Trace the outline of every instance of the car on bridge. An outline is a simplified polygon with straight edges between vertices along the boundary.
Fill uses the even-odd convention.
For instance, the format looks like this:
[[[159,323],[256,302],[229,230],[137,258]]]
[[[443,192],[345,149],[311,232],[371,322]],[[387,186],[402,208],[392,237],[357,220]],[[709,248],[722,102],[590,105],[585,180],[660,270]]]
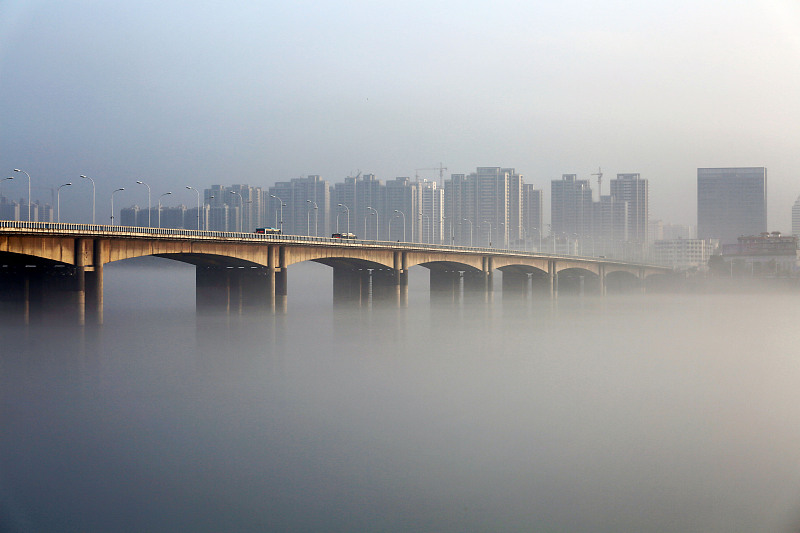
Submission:
[[[352,233],[333,233],[330,238],[339,239],[348,239],[353,240],[358,239],[356,235]]]
[[[256,228],[254,232],[255,234],[259,234],[278,235],[282,233],[280,229],[276,228],[267,227],[265,228]]]

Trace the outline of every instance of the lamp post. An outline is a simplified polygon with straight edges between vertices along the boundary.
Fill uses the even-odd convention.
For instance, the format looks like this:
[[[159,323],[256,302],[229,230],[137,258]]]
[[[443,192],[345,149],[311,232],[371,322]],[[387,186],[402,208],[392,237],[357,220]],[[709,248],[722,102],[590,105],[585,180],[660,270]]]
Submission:
[[[114,190],[111,195],[111,225],[113,226],[115,225],[114,220],[114,195],[118,192],[126,190],[123,188],[119,188],[115,190]]]
[[[203,207],[204,213],[204,229],[209,232],[209,222],[211,206],[209,202],[209,204],[206,204],[204,199]],[[209,201],[210,201],[215,198],[214,194],[209,196]],[[208,209],[205,208],[208,207]]]
[[[350,224],[349,226],[350,218],[350,212],[349,207],[341,203],[338,204],[339,207],[343,207],[346,211],[347,215],[347,232],[349,235],[350,231]],[[337,217],[337,232],[338,230],[338,215]]]
[[[313,208],[315,215],[315,237],[318,237],[318,207],[317,203],[310,200],[305,201],[314,207]],[[308,219],[309,218],[308,214],[310,213],[310,208],[307,214],[307,233],[310,233],[310,223]]]
[[[25,171],[20,169],[12,169],[16,172],[23,172],[27,176],[28,180],[28,210],[27,221],[31,223],[31,178],[29,174]]]
[[[60,223],[60,190],[64,187],[73,185],[71,184],[73,183],[69,182],[59,186],[57,190],[57,222]]]
[[[473,246],[473,228],[472,221],[466,218],[464,218],[463,221],[465,221],[469,223],[470,233],[470,246]]]
[[[379,216],[378,212],[375,208],[368,206],[367,205],[366,209],[372,211],[376,217],[376,232],[375,241],[379,240]],[[364,237],[366,238],[367,237],[366,226],[366,216],[365,219],[365,232]]]
[[[148,228],[151,228],[151,191],[150,186],[142,181],[136,181],[137,184],[141,184],[147,187],[148,193]]]
[[[282,235],[283,233],[283,227],[282,229],[283,224],[282,207],[287,204],[285,204],[281,198],[273,194],[269,195],[273,198],[277,199],[279,202],[280,215],[279,228]]]
[[[538,227],[536,228],[532,228],[535,229],[537,231],[538,237],[538,244],[537,253],[541,253],[542,252],[541,247],[541,240],[542,242],[541,236],[541,232],[539,228]]]
[[[196,194],[197,198],[197,229],[199,232],[200,228],[200,196],[199,191],[195,188],[190,186],[186,186],[184,187],[188,190],[194,190]]]
[[[240,223],[239,232],[242,233],[243,231],[243,210],[244,212],[243,205],[244,205],[242,196],[239,192],[230,190],[229,193],[234,195],[238,195],[240,202],[240,217],[239,215]]]
[[[80,175],[81,178],[90,180],[92,184],[93,193],[92,198],[92,223],[94,226],[95,222],[95,203],[96,198],[95,189],[95,184],[94,180],[86,175]]]
[[[452,217],[442,216],[441,220],[446,223],[446,226],[448,229],[446,237],[447,237],[447,242],[446,240],[447,245],[452,246],[454,245],[454,239],[453,230]],[[444,241],[445,235],[442,236],[442,241]]]
[[[158,203],[158,228],[161,228],[161,206],[162,208],[161,200],[164,196],[173,194],[171,193],[173,192],[166,192],[159,196]]]
[[[488,230],[487,239],[488,247],[491,247],[491,234],[492,226],[491,222],[487,221],[483,221],[483,224],[487,224],[488,226]]]
[[[406,242],[406,222],[405,215],[402,211],[394,209],[394,213],[398,213],[402,216],[403,220],[403,242]]]

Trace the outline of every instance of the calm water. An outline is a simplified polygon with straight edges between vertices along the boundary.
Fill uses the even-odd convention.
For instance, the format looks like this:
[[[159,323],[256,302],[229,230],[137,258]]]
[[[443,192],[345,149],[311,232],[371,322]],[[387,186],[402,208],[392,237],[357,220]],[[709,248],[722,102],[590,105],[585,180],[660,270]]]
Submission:
[[[20,329],[0,325],[0,383],[2,427],[0,438],[0,531],[626,531],[703,532],[798,531],[800,517],[800,294],[633,296],[560,300],[557,305],[502,302],[499,292],[491,306],[431,307],[426,298],[424,271],[413,274],[409,308],[343,312],[331,308],[330,270],[317,265],[290,269],[289,315],[281,317],[195,317],[192,270],[108,267],[106,278],[106,326],[84,331],[53,324]]]

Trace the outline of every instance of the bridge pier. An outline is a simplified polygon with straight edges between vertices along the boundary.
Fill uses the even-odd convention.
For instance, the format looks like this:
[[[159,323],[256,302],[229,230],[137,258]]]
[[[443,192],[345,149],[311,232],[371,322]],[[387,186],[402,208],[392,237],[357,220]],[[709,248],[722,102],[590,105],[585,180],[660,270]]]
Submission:
[[[394,269],[377,269],[334,267],[333,278],[333,301],[335,306],[352,306],[359,307],[380,304],[394,306],[402,306],[407,305],[407,295],[408,288],[407,275]]]
[[[551,260],[553,261],[549,261],[548,265],[549,287],[550,299],[557,299],[558,295],[558,282],[557,265],[555,260]]]
[[[461,289],[461,271],[455,270],[442,270],[430,269],[430,300],[439,303],[456,303],[460,301]]]
[[[333,272],[333,302],[335,306],[351,306],[360,307],[368,301],[369,295],[369,271],[365,269],[346,268],[334,267]]]
[[[269,268],[259,267],[241,267],[237,268],[196,266],[196,307],[198,312],[219,312],[240,314],[248,310],[271,311],[273,301],[270,297]]]
[[[601,297],[606,296],[607,292],[606,285],[606,266],[603,264],[599,264],[599,293]]]
[[[479,271],[463,271],[463,289],[465,298],[484,302],[488,302],[492,300],[493,288],[493,262],[491,257],[483,257],[483,268]]]
[[[532,280],[530,274],[525,272],[518,272],[504,271],[502,274],[502,288],[504,300],[519,297],[526,300],[530,297]]]

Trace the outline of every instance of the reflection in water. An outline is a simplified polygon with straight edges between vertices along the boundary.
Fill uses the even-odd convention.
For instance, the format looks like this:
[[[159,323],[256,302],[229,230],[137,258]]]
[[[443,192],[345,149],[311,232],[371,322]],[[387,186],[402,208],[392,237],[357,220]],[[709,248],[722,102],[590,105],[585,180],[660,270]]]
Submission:
[[[191,272],[153,273],[108,271],[105,327],[80,329],[52,324],[13,329],[1,326],[0,370],[3,430],[0,443],[0,531],[214,530],[259,531],[791,531],[800,503],[800,426],[797,306],[795,295],[735,296],[629,296],[615,298],[505,299],[498,292],[491,305],[428,304],[425,292],[412,282],[408,308],[335,309],[331,305],[329,281],[292,274],[287,315],[194,315]]]

